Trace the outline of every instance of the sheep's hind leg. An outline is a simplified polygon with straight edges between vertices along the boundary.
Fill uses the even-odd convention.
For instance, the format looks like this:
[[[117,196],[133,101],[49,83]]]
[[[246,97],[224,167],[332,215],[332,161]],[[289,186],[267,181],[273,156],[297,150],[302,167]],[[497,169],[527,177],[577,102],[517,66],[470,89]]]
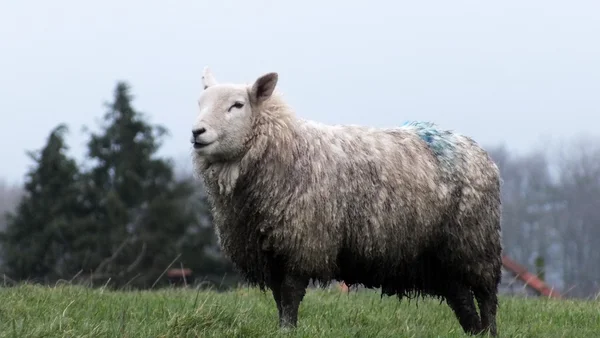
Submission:
[[[448,290],[446,296],[446,300],[448,304],[454,312],[461,326],[466,333],[474,335],[481,333],[481,322],[475,306],[473,295],[468,287],[456,284],[453,284]]]
[[[486,289],[478,288],[474,290],[475,296],[479,305],[481,315],[482,327],[482,333],[488,331],[492,337],[497,337],[496,317],[498,304],[497,293],[497,286],[491,289]]]
[[[287,274],[277,277],[271,286],[274,298],[277,305],[279,316],[279,326],[282,328],[292,328],[297,326],[298,312],[300,304],[305,295],[308,284],[308,279]]]

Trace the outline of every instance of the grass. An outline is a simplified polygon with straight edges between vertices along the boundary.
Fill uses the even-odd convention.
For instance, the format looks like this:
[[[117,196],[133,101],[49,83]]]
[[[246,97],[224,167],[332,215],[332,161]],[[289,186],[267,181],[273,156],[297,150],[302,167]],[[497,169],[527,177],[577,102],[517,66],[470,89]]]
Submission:
[[[0,288],[0,337],[312,337],[466,337],[448,306],[432,299],[399,302],[393,297],[382,297],[375,291],[352,292],[345,294],[334,288],[330,290],[310,290],[300,308],[299,325],[296,330],[280,331],[277,327],[277,311],[271,295],[254,289],[242,288],[224,293],[186,289],[166,289],[155,291],[110,291],[69,285],[52,287],[23,285],[9,288]],[[498,319],[499,335],[505,337],[597,337],[600,333],[600,303],[596,301],[583,301],[511,298],[501,297]]]

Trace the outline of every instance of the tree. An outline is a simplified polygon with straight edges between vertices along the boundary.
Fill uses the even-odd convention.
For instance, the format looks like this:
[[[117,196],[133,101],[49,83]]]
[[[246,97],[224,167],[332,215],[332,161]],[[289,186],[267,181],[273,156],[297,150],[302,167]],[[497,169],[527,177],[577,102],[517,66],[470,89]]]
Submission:
[[[69,253],[77,232],[76,225],[84,210],[80,206],[80,188],[78,184],[79,171],[76,162],[65,155],[66,147],[63,135],[69,130],[66,126],[61,124],[51,131],[45,146],[41,151],[28,153],[36,165],[28,172],[25,187],[25,194],[18,205],[16,212],[8,215],[6,230],[0,235],[5,271],[12,279],[23,279],[40,280],[67,274],[73,270]]]
[[[524,265],[531,271],[537,271],[536,260],[541,259],[547,262],[544,268],[554,268],[559,265],[550,257],[554,255],[552,244],[556,241],[557,233],[553,219],[553,213],[557,203],[557,198],[554,193],[556,185],[550,174],[550,163],[545,153],[538,150],[519,156],[511,156],[504,147],[497,147],[489,151],[499,167],[502,179],[502,225],[504,253]],[[544,278],[546,274],[544,270]]]
[[[76,163],[64,154],[66,147],[63,136],[67,129],[63,124],[51,131],[47,144],[39,154],[30,153],[37,165],[28,173],[24,196],[14,214],[9,215],[7,228],[0,236],[6,273],[14,280],[33,279],[50,283],[60,279],[78,279],[96,285],[110,282],[110,286],[150,287],[159,282],[166,283],[166,278],[160,279],[165,269],[184,265],[216,282],[220,282],[224,274],[231,274],[230,282],[236,282],[231,263],[225,260],[219,252],[206,199],[200,186],[187,175],[178,178],[170,161],[156,156],[167,130],[159,125],[150,125],[142,114],[133,108],[129,85],[120,81],[115,88],[112,102],[108,103],[99,132],[91,133],[87,157],[92,164],[89,168],[80,171]]]
[[[104,125],[99,133],[92,133],[88,146],[89,158],[96,164],[86,173],[85,186],[86,205],[94,206],[92,212],[94,221],[88,224],[88,235],[81,237],[79,245],[94,249],[85,258],[85,269],[93,268],[94,276],[102,278],[111,278],[113,286],[125,283],[134,286],[146,287],[151,286],[172,261],[181,254],[181,242],[188,228],[196,222],[193,212],[185,208],[185,203],[194,192],[187,182],[180,182],[175,179],[171,162],[156,156],[166,129],[161,126],[153,126],[145,121],[143,114],[133,108],[129,85],[120,81],[115,88],[113,102],[107,104],[108,111],[104,116]]]
[[[580,137],[555,148],[555,156],[547,156],[544,151],[539,150],[523,156],[512,156],[503,148],[496,148],[490,152],[500,168],[503,181],[502,188],[503,208],[502,219],[504,252],[528,267],[532,271],[538,270],[549,283],[562,289],[562,293],[569,296],[581,297],[596,296],[600,288],[600,270],[597,263],[600,259],[600,251],[595,249],[597,243],[600,239],[600,211],[597,207],[600,203],[600,149],[597,145],[599,139]]]
[[[561,202],[561,208],[557,209],[555,215],[558,230],[560,234],[558,242],[560,246],[563,278],[569,295],[583,297],[590,296],[596,296],[600,290],[600,269],[598,265],[600,258],[600,252],[597,248],[597,244],[600,239],[600,210],[598,206],[600,202],[600,148],[598,144],[599,139],[584,136],[580,136],[558,152],[557,163],[560,186],[556,193]]]

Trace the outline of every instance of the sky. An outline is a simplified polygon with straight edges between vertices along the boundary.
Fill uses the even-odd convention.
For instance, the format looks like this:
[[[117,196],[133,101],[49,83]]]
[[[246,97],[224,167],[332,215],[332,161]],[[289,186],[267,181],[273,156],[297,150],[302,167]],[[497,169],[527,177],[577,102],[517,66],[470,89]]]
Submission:
[[[518,1],[514,0],[494,1],[369,1],[181,0],[170,2],[149,0],[55,1],[8,0],[0,2],[0,106],[1,178],[20,183],[31,162],[25,151],[42,148],[51,129],[63,122],[71,128],[67,138],[71,155],[81,162],[85,153],[86,135],[81,131],[84,125],[95,130],[118,80],[127,81],[132,87],[135,107],[169,129],[170,135],[160,153],[175,158],[182,167],[191,167],[189,137],[201,89],[201,69],[208,65],[219,82],[251,83],[264,72],[279,72],[278,86],[300,117],[333,124],[360,124],[378,127],[398,126],[407,120],[428,120],[472,137],[485,146],[501,144],[518,153],[545,145],[548,139],[569,139],[583,133],[596,135],[600,117],[600,1]]]

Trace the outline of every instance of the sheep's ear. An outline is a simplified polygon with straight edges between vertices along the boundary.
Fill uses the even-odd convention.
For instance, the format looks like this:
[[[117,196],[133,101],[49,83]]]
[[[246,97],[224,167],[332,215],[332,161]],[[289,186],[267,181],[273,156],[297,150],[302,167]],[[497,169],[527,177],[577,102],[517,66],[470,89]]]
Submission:
[[[264,75],[258,78],[253,85],[251,91],[251,99],[257,103],[261,103],[267,99],[271,96],[276,86],[278,79],[278,75],[275,71]]]
[[[217,83],[212,73],[208,67],[203,68],[202,79],[204,89],[206,89],[211,86],[215,85]]]

